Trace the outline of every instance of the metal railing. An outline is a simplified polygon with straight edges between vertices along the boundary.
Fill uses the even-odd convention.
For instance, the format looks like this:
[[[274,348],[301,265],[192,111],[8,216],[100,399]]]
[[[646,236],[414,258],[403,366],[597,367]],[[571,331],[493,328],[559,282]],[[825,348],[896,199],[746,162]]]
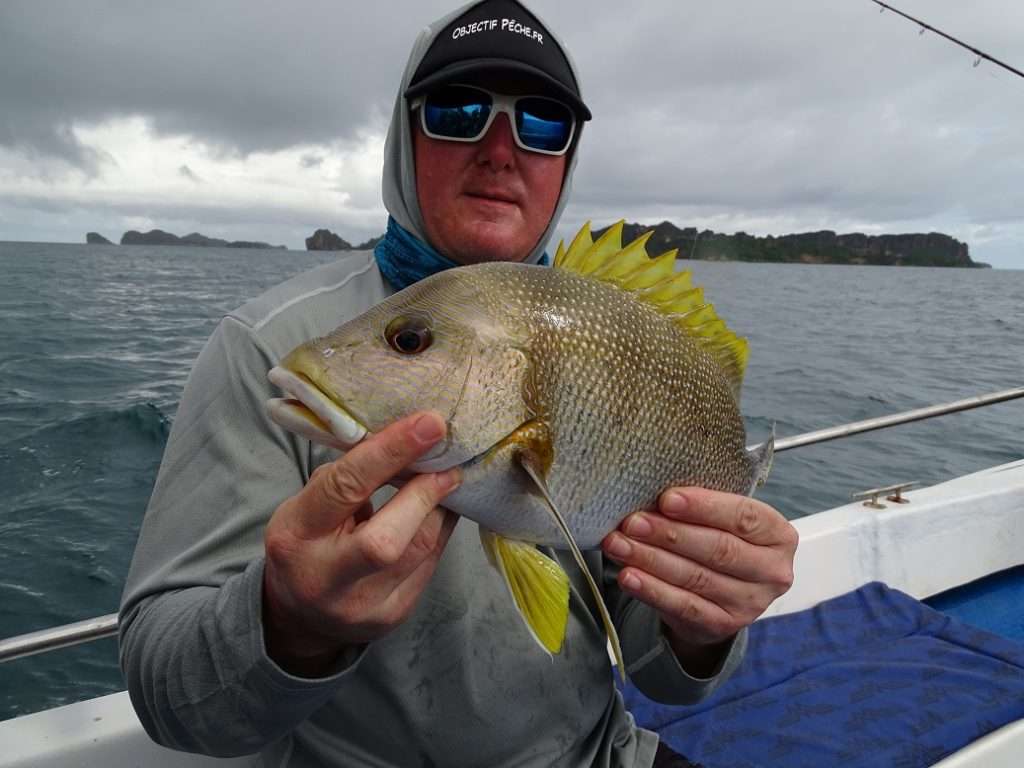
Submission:
[[[776,440],[774,449],[776,453],[783,451],[875,430],[926,419],[1024,397],[1024,387],[1005,390],[985,395],[975,396],[945,404],[931,406],[886,416],[878,417],[820,430],[805,433]]]
[[[5,639],[0,641],[0,663],[19,658],[116,635],[118,631],[118,614],[114,613],[56,627],[41,630]]]
[[[920,420],[1024,397],[1024,387],[969,398],[941,405],[937,405],[810,432],[776,440],[775,452],[782,451]],[[103,616],[0,640],[0,663],[23,657],[116,635],[118,631],[118,614],[108,614]]]

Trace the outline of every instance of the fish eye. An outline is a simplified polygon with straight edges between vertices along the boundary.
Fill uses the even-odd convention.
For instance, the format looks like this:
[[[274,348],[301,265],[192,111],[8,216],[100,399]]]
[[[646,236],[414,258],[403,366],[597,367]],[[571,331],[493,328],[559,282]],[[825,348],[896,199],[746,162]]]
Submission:
[[[430,328],[422,318],[397,318],[389,323],[385,331],[385,337],[389,345],[397,352],[404,355],[411,355],[418,354],[426,350],[432,343],[432,334]]]

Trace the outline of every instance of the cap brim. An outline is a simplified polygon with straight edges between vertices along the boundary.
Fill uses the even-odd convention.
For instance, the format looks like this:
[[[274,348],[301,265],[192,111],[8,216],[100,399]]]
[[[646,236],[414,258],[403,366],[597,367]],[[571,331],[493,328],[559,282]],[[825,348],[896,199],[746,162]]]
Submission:
[[[546,93],[561,99],[570,105],[582,121],[590,120],[592,116],[590,111],[577,94],[560,82],[534,66],[516,60],[493,58],[476,58],[451,63],[408,87],[404,94],[407,99],[420,95],[438,86],[471,79],[475,81],[482,76],[490,74],[509,74],[528,75],[531,80],[538,81]]]

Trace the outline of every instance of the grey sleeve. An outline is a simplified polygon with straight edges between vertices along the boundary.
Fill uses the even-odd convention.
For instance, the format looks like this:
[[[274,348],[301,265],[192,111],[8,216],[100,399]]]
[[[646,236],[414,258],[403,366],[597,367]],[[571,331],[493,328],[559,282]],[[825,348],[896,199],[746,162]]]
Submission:
[[[246,325],[229,316],[222,322],[201,353],[187,383],[140,534],[122,600],[120,634],[121,666],[134,707],[151,738],[168,747],[220,756],[254,753],[285,735],[336,692],[343,683],[344,671],[320,680],[301,679],[285,673],[265,653],[262,624],[263,528],[278,503],[300,489],[307,478],[308,448],[272,425],[264,414],[264,400],[272,394],[265,376],[273,358]]]
[[[619,589],[616,579],[620,567],[602,557],[604,587],[608,606],[619,635],[627,677],[648,698],[664,704],[681,705],[693,704],[707,697],[734,672],[742,660],[747,645],[747,629],[739,632],[709,678],[694,678],[683,669],[670,646],[657,612],[648,605],[625,594]]]

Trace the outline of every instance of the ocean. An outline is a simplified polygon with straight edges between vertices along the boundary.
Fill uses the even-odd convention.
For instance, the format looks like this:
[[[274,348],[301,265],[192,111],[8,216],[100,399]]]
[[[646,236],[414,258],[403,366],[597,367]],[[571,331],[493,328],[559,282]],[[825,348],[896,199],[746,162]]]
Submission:
[[[329,253],[174,247],[132,247],[0,242],[0,619],[0,638],[115,612],[145,507],[190,366],[221,315],[280,281],[335,257]],[[1024,354],[1024,271],[683,262],[732,328],[749,339],[751,350],[742,402],[750,444],[765,438],[773,424],[779,437],[1021,385]],[[1018,401],[779,454],[761,497],[792,519],[849,502],[852,492],[907,480],[930,484],[1024,456],[1024,402]],[[0,720],[122,689],[114,639],[0,664]]]

